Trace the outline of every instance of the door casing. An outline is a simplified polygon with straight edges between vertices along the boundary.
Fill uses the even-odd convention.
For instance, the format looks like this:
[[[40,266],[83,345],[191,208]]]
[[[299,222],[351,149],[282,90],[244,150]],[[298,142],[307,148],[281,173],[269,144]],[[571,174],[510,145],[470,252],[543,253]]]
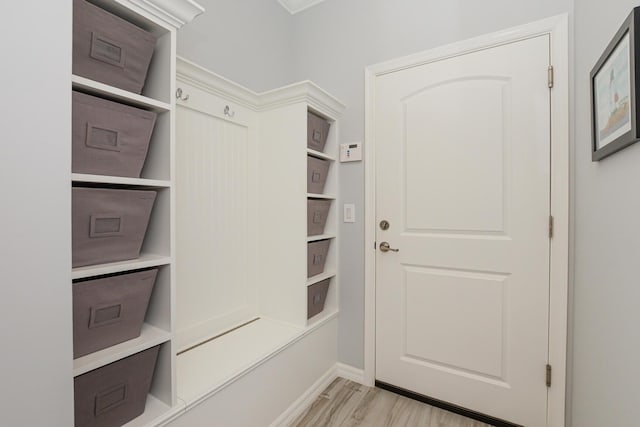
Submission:
[[[364,350],[364,380],[366,385],[373,386],[375,382],[375,365],[376,267],[375,256],[376,216],[375,205],[376,183],[374,118],[375,80],[378,76],[412,67],[544,34],[550,34],[551,63],[553,67],[554,82],[551,94],[551,214],[554,219],[554,231],[551,241],[550,260],[549,363],[552,367],[552,383],[548,393],[547,427],[560,427],[565,425],[565,415],[568,295],[569,273],[569,193],[570,184],[569,169],[570,154],[569,133],[569,84],[568,15],[563,14],[535,22],[462,41],[405,57],[370,66],[365,69],[365,323]],[[544,372],[541,366],[541,381],[544,381]]]

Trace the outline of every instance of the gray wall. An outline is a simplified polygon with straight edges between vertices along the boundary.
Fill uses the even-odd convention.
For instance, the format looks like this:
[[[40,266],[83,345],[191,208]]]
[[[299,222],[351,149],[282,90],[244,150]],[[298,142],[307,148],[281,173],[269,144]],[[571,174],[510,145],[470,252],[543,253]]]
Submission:
[[[296,80],[311,79],[346,103],[347,109],[342,121],[340,138],[342,142],[363,141],[364,135],[364,68],[369,65],[456,41],[559,14],[571,12],[574,0],[491,0],[479,2],[475,0],[428,1],[420,0],[327,0],[326,2],[294,16]],[[364,230],[363,226],[364,190],[364,168],[362,163],[341,164],[341,192],[342,202],[356,203],[357,224],[342,224],[341,235],[341,317],[339,336],[339,361],[356,367],[363,368],[364,290]]]
[[[640,407],[637,403],[636,379],[640,377],[640,365],[637,361],[640,338],[640,311],[637,307],[640,287],[636,280],[640,239],[637,219],[640,215],[640,193],[626,190],[640,179],[640,143],[599,162],[590,162],[588,72],[636,1],[628,0],[605,2],[598,0],[551,0],[537,1],[513,0],[426,2],[419,0],[330,0],[292,17],[268,6],[270,18],[264,23],[248,9],[222,2],[222,9],[211,0],[209,7],[212,22],[219,20],[227,29],[242,25],[264,25],[259,32],[275,32],[268,38],[272,52],[260,52],[265,63],[257,69],[246,66],[257,62],[250,37],[233,42],[235,48],[211,39],[209,32],[226,33],[220,29],[206,29],[204,16],[180,35],[181,54],[199,61],[211,68],[256,90],[268,89],[294,80],[311,79],[347,103],[340,136],[342,141],[361,141],[364,137],[364,94],[363,71],[365,66],[447,43],[553,15],[573,11],[575,50],[572,120],[574,124],[573,188],[574,236],[573,306],[570,321],[572,332],[569,342],[569,380],[573,385],[567,404],[574,427],[635,426],[640,418]],[[363,240],[364,169],[361,163],[341,165],[342,202],[356,202],[358,223],[342,225],[342,280],[339,361],[358,367],[363,367]],[[200,43],[197,50],[183,34],[197,25],[207,41],[197,41],[201,34],[190,34],[191,41]]]
[[[620,0],[604,2],[600,0],[575,1],[575,256],[573,336],[573,396],[572,407],[573,427],[594,427],[607,426],[626,427],[637,426],[640,419],[640,409],[637,386],[640,375],[638,356],[640,349],[640,310],[637,305],[640,298],[640,285],[638,269],[640,250],[640,192],[632,190],[640,180],[640,144],[636,144],[599,162],[590,162],[589,72],[627,15],[638,2],[631,0]]]
[[[292,17],[274,0],[197,0],[207,11],[188,25],[179,30],[177,51],[179,55],[255,91],[260,92],[290,83],[293,78]]]
[[[4,37],[3,54],[6,59],[0,73],[3,84],[4,101],[0,107],[0,122],[3,134],[0,173],[2,199],[0,213],[0,271],[2,275],[0,282],[0,339],[2,351],[0,370],[1,385],[0,422],[3,426],[41,426],[64,427],[73,425],[73,405],[71,315],[71,183],[70,179],[71,163],[71,57],[72,1],[57,2],[0,2],[0,15],[7,17],[0,32]]]

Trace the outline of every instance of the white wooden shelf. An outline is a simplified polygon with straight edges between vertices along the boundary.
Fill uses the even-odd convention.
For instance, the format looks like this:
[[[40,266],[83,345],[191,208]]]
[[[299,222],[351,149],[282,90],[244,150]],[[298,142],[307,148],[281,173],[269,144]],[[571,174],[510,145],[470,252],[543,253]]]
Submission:
[[[335,200],[336,198],[336,196],[331,194],[323,194],[311,193],[307,193],[307,197],[310,198],[322,199]]]
[[[170,264],[172,262],[172,258],[167,256],[154,254],[142,254],[138,259],[124,261],[81,267],[72,268],[72,280],[122,272],[126,271],[153,267]]]
[[[327,160],[334,161],[337,159],[333,156],[314,150],[307,148],[307,154],[312,156],[315,157]]]
[[[167,412],[171,410],[171,408],[163,402],[149,393],[146,400],[145,411],[143,414],[127,423],[122,427],[141,427],[145,426],[160,425],[155,421],[161,418],[165,418]]]
[[[307,237],[307,242],[312,242],[321,240],[330,239],[336,238],[336,235],[332,233],[330,234],[326,234],[310,236]]]
[[[99,183],[120,185],[140,186],[158,188],[171,188],[171,182],[164,180],[157,180],[141,178],[137,178],[110,176],[72,173],[72,181],[75,183]]]
[[[151,98],[131,92],[125,90],[76,75],[72,75],[72,85],[73,89],[79,89],[84,92],[95,95],[103,96],[113,100],[126,103],[138,107],[154,111],[158,113],[172,111],[172,105],[152,98]]]
[[[336,276],[336,271],[328,271],[311,277],[307,279],[306,284],[306,286],[309,286],[327,279],[332,278]]]
[[[171,339],[171,333],[145,323],[143,325],[141,334],[139,337],[84,356],[74,360],[74,377],[85,373],[113,362],[168,341]]]

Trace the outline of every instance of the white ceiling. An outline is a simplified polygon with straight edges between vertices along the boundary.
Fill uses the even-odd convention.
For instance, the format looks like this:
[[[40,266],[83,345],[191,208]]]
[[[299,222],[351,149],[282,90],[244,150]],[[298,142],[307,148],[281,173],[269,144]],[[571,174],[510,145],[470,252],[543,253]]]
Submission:
[[[288,12],[292,14],[292,15],[302,11],[320,3],[325,0],[278,0],[281,6],[285,8]]]

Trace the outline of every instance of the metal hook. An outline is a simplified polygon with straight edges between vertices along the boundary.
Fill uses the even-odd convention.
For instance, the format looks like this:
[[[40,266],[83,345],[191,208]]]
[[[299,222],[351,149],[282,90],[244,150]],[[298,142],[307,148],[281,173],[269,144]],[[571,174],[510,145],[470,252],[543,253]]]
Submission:
[[[231,108],[227,105],[224,110],[224,114],[229,117],[232,118],[235,116],[235,111],[231,112],[230,109]]]
[[[183,90],[180,88],[179,87],[176,91],[176,98],[183,101],[187,101],[189,99],[189,95],[188,94],[184,97],[182,97],[183,93]]]

